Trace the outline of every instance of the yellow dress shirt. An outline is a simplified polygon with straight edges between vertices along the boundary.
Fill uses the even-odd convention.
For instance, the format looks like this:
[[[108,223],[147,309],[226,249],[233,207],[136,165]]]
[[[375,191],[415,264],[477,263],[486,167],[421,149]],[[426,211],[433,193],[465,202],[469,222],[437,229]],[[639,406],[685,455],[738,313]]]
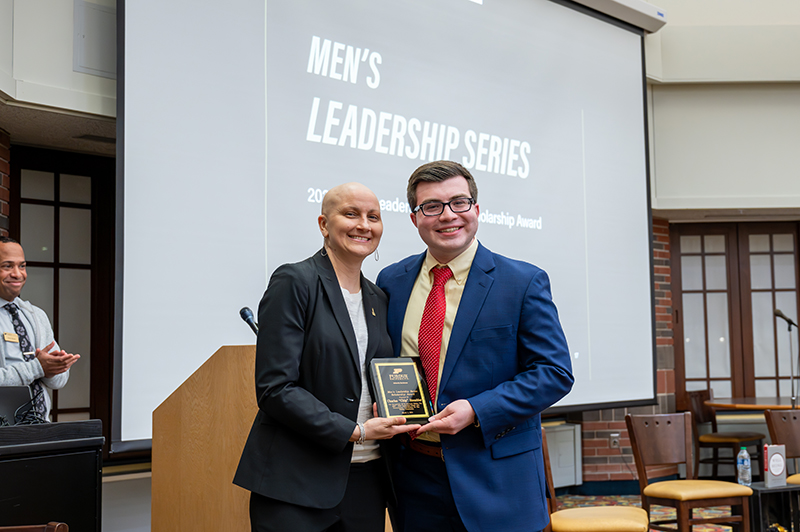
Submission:
[[[418,339],[421,321],[425,305],[433,283],[431,269],[437,266],[443,266],[428,251],[421,269],[412,289],[405,314],[402,331],[401,356],[419,356]],[[461,254],[447,263],[454,275],[445,283],[446,311],[445,315],[440,354],[439,369],[437,380],[437,391],[439,390],[440,382],[450,336],[468,275],[478,247],[478,240],[474,238],[469,247]],[[423,433],[420,438],[439,442],[439,435],[435,433]],[[434,411],[439,412],[435,401],[434,401]]]

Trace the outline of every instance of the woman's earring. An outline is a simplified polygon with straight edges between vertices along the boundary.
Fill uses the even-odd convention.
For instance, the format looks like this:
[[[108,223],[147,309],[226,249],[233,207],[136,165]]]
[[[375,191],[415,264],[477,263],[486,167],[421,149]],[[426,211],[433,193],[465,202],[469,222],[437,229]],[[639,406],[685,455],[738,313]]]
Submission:
[[[376,249],[374,253],[374,258],[376,262],[379,260],[379,253],[377,249]]]

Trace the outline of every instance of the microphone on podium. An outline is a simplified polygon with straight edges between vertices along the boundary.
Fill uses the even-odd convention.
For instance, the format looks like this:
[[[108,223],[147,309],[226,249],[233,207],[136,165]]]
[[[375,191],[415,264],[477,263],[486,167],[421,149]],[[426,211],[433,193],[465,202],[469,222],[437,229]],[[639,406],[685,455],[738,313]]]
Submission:
[[[786,316],[783,313],[780,309],[775,309],[774,311],[774,315],[786,321],[789,325],[789,326],[793,326],[796,328],[798,327],[796,323]]]
[[[257,336],[258,334],[258,324],[255,322],[254,317],[252,310],[248,307],[244,307],[239,311],[240,316],[250,327]]]

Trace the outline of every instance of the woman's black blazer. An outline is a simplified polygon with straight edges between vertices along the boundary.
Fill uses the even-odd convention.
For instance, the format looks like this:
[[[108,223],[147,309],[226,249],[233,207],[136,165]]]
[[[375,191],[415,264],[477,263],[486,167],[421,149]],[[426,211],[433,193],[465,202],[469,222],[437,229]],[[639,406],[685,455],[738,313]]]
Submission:
[[[348,441],[355,427],[361,391],[361,376],[355,335],[338,281],[328,257],[319,252],[307,260],[279,267],[272,276],[259,306],[255,382],[259,410],[247,440],[234,480],[235,484],[269,498],[313,508],[332,508],[342,500],[346,486],[353,444]],[[391,343],[386,326],[387,297],[381,290],[361,275],[361,288],[368,331],[367,359],[393,356]]]

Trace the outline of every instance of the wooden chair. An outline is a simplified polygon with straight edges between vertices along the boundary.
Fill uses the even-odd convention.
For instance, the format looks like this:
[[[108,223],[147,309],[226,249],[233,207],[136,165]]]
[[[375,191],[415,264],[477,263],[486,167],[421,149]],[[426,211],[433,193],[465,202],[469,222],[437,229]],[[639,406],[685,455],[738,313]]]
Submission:
[[[641,508],[629,506],[604,506],[575,508],[562,510],[557,509],[558,503],[556,498],[546,438],[544,429],[542,429],[543,447],[546,482],[548,490],[548,506],[550,513],[550,523],[544,532],[648,532],[648,516],[646,511]]]
[[[45,525],[8,526],[0,526],[0,532],[69,532],[69,528],[67,524],[58,522],[50,522]]]
[[[712,464],[712,478],[718,478],[718,465],[723,464],[732,465],[736,476],[736,459],[741,447],[755,447],[755,452],[750,454],[753,465],[751,469],[754,478],[758,475],[760,479],[763,468],[763,447],[766,435],[756,432],[718,432],[716,411],[704,403],[712,397],[711,390],[705,390],[686,392],[689,409],[692,413],[694,441],[695,445],[694,476],[699,478],[699,468],[702,463]],[[698,424],[711,423],[711,432],[701,435],[697,429]],[[705,448],[712,449],[712,458],[700,458],[701,450]],[[728,449],[732,452],[730,457],[726,456],[722,457],[719,454],[720,449]]]
[[[626,415],[626,422],[631,440],[642,494],[642,505],[649,515],[651,506],[656,505],[676,508],[676,519],[651,521],[649,527],[654,530],[675,532],[675,523],[679,532],[691,532],[693,525],[712,524],[731,527],[741,532],[750,532],[749,498],[752,493],[751,488],[734,483],[712,480],[695,480],[692,466],[692,428],[691,413],[649,415]],[[670,480],[649,484],[648,466],[673,466],[683,463],[686,467],[686,480]],[[698,508],[730,506],[732,516],[702,518],[694,516],[693,509]]]
[[[773,444],[784,444],[786,455],[787,460],[793,458],[800,458],[800,410],[767,410],[764,412],[771,439]],[[797,473],[787,477],[786,484],[795,484],[800,485],[800,474]]]

